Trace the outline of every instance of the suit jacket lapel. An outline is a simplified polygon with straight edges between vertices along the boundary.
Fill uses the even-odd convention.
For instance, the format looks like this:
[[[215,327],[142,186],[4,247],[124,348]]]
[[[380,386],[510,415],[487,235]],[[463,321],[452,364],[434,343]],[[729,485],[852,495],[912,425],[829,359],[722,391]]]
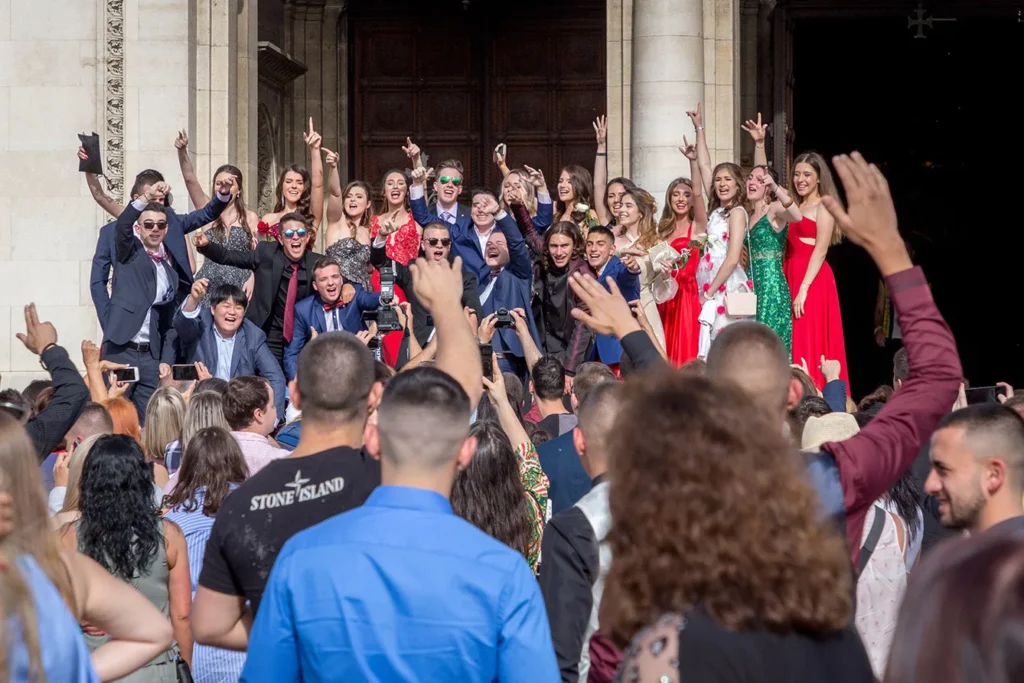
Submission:
[[[230,377],[238,376],[238,372],[239,366],[242,356],[246,351],[246,344],[245,329],[244,324],[239,327],[235,335],[230,370]]]

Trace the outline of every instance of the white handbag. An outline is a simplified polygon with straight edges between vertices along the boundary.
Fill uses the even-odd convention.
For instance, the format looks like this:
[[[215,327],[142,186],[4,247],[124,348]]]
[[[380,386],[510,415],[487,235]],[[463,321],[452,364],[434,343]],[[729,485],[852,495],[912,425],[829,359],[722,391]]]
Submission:
[[[731,317],[752,317],[756,316],[757,308],[757,296],[754,291],[738,291],[725,294],[725,302],[726,314]],[[749,241],[749,229],[746,235],[748,254],[750,257],[748,260],[748,267],[752,266],[752,256]],[[748,273],[748,278],[753,282],[752,276]]]

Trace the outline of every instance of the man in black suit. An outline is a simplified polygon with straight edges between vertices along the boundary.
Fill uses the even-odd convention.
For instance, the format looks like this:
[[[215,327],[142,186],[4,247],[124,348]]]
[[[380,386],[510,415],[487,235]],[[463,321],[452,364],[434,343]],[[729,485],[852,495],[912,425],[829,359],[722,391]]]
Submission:
[[[255,250],[247,251],[228,250],[224,246],[210,242],[202,231],[195,233],[193,242],[203,256],[214,262],[254,271],[255,275],[253,294],[246,312],[246,318],[262,329],[267,337],[267,344],[279,363],[283,363],[283,350],[293,336],[295,303],[313,294],[313,266],[322,255],[307,249],[315,234],[301,214],[294,212],[280,218],[280,234],[276,243],[260,242]]]
[[[108,360],[137,367],[140,379],[130,387],[126,395],[135,405],[142,420],[150,397],[161,379],[170,375],[170,365],[175,362],[175,334],[172,322],[177,306],[189,291],[192,275],[188,261],[174,257],[164,244],[169,231],[168,209],[156,200],[170,192],[167,183],[159,182],[148,188],[144,195],[125,207],[115,225],[116,262],[114,268],[114,279],[104,332],[103,357]],[[232,199],[225,182],[211,201],[211,215],[219,215]]]

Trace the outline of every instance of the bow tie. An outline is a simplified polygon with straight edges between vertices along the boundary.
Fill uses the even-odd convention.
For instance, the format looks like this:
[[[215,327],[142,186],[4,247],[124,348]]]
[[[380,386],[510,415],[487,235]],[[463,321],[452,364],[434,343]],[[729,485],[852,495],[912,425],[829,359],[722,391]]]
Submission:
[[[340,297],[337,301],[333,303],[323,303],[323,309],[325,313],[333,310],[337,308],[342,308],[346,305]]]
[[[159,253],[153,252],[146,250],[146,253],[149,257],[152,260],[156,263],[160,263],[167,260],[168,256],[165,252]]]

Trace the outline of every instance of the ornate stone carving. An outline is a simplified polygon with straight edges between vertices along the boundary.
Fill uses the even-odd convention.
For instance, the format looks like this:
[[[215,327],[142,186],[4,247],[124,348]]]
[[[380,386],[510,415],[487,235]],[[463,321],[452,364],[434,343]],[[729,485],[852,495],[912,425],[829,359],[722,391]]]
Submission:
[[[118,202],[124,202],[124,0],[106,0],[105,6],[104,37],[104,132],[106,165],[105,170],[109,190]]]
[[[258,215],[262,216],[273,211],[276,201],[275,193],[277,180],[278,170],[274,141],[275,137],[273,124],[269,110],[266,105],[261,103],[258,109],[258,117],[257,150],[258,160],[257,173],[259,193],[256,210]]]

